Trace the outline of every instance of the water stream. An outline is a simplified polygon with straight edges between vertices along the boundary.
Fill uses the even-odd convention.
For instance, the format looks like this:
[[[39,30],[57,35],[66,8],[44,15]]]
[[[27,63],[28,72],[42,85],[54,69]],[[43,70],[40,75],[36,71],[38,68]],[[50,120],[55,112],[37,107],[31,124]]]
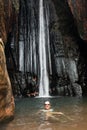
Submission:
[[[42,97],[44,96],[45,97],[49,96],[49,81],[47,69],[47,60],[46,45],[46,41],[45,26],[45,22],[46,22],[44,18],[44,11],[43,0],[40,0],[39,7],[39,52],[40,66],[40,77],[39,92],[39,96]]]

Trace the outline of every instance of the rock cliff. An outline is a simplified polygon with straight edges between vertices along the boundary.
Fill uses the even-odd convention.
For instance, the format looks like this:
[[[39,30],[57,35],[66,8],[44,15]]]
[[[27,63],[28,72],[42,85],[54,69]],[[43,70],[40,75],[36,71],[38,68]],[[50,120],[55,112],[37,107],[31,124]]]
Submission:
[[[74,1],[72,0],[68,0],[68,1],[70,8],[75,20],[79,33],[80,37],[84,40],[87,41],[87,1],[86,0],[82,1],[84,0],[78,0]]]
[[[13,118],[14,114],[14,109],[15,107],[14,100],[12,92],[11,84],[7,70],[6,62],[5,51],[5,45],[7,41],[7,38],[9,34],[12,30],[13,24],[14,22],[13,17],[14,13],[14,9],[13,9],[11,0],[0,0],[0,121],[2,121],[6,119],[10,119]]]

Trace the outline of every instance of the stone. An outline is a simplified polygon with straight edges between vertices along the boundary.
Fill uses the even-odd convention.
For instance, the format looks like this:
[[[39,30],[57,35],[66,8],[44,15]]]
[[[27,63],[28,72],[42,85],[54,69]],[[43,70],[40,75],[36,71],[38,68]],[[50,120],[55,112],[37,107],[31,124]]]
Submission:
[[[81,86],[77,83],[72,83],[73,88],[74,90],[73,89],[75,96],[80,97],[82,97],[82,90]]]
[[[84,0],[78,0],[74,1],[72,0],[68,0],[68,1],[70,8],[75,20],[76,20],[77,27],[80,35],[83,40],[87,41],[87,1],[86,0],[82,1]]]
[[[6,65],[6,61],[4,51],[4,44],[1,38],[0,39],[0,121],[4,121],[5,119],[9,119],[13,117],[14,115],[14,109],[15,107],[13,94],[12,93],[11,84],[7,70]]]

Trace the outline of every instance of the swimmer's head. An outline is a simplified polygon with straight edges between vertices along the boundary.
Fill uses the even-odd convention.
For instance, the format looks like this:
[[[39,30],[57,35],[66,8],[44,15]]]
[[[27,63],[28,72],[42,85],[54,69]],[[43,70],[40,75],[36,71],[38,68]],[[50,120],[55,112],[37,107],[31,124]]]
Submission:
[[[46,102],[43,104],[47,105],[45,104],[50,104],[50,102],[49,101],[45,101]]]
[[[49,101],[45,101],[44,105],[46,110],[49,110],[51,106]]]

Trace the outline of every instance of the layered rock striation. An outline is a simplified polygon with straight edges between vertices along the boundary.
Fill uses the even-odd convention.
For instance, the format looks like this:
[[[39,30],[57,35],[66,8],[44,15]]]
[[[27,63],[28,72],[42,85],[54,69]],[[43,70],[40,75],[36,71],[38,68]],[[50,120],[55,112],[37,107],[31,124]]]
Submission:
[[[14,6],[13,8],[12,1],[10,0],[0,0],[0,121],[4,121],[5,119],[9,119],[13,118],[14,114],[14,110],[15,106],[14,99],[12,92],[11,84],[7,70],[6,62],[5,51],[5,46],[8,39],[9,32],[10,33],[11,33],[15,24],[14,25],[14,21],[15,21],[13,16],[15,15]]]
[[[14,107],[15,107],[14,103],[14,99],[12,93],[11,84],[8,74],[6,65],[6,61],[4,51],[4,44],[1,38],[0,41],[0,121],[2,121],[9,118],[12,118],[14,114]]]

